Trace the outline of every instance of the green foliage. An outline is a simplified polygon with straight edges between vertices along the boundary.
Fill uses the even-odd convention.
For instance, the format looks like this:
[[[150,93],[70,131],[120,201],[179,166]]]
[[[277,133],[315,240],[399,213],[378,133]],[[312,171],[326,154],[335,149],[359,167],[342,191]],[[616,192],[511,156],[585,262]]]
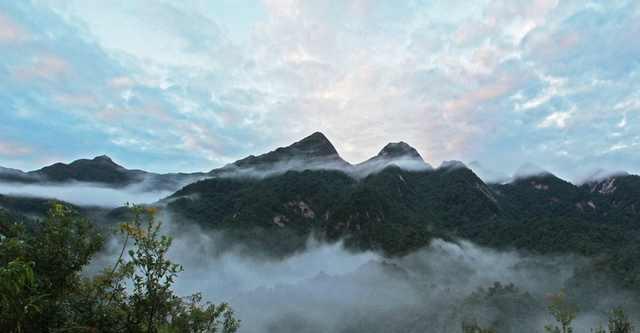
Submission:
[[[498,332],[525,332],[531,329],[528,320],[544,311],[537,300],[528,293],[521,290],[512,284],[503,284],[496,281],[493,285],[487,288],[480,288],[467,297],[457,309],[455,314],[455,318],[462,318],[463,322],[479,323],[486,326],[490,326]]]
[[[622,308],[619,307],[612,310],[610,314],[608,323],[609,333],[629,333],[633,332],[633,327],[627,316]]]
[[[575,320],[578,310],[576,305],[571,303],[567,298],[567,295],[563,292],[549,296],[549,301],[548,310],[560,326],[549,325],[545,326],[545,331],[551,333],[570,333],[575,332],[571,326],[571,323]]]
[[[155,222],[153,210],[133,206],[134,218],[130,224],[123,224],[121,230],[126,240],[120,257],[115,266],[92,278],[82,277],[81,272],[100,248],[103,240],[89,222],[67,207],[56,203],[50,210],[46,219],[34,222],[30,228],[6,221],[7,217],[3,217],[0,241],[0,332],[120,332],[139,333],[184,332],[204,333],[215,332],[231,333],[238,329],[239,322],[227,304],[216,305],[204,302],[199,294],[183,299],[173,294],[172,286],[181,267],[167,259],[167,253],[171,244],[171,238],[159,234],[160,223]],[[123,255],[128,248],[128,259]]]
[[[28,331],[36,331],[41,327],[55,328],[63,326],[73,309],[68,296],[73,294],[81,279],[79,273],[101,246],[101,238],[93,232],[92,225],[67,207],[55,203],[50,210],[46,219],[35,222],[27,228],[21,225],[10,225],[4,239],[0,243],[0,266],[8,274],[12,271],[11,278],[20,288],[16,289],[27,304],[27,308],[16,311],[21,314],[16,317],[22,322],[7,323],[5,330],[9,332]]]
[[[101,328],[104,330],[118,328],[113,331],[154,333],[163,332],[184,332],[203,333],[214,332],[233,333],[239,328],[239,321],[234,318],[233,312],[227,304],[216,305],[202,302],[202,296],[198,294],[185,298],[180,298],[173,293],[172,287],[178,275],[182,270],[181,266],[170,261],[166,256],[172,241],[170,237],[160,234],[161,224],[155,220],[155,209],[135,206],[132,209],[134,218],[131,223],[121,225],[120,229],[125,238],[120,258],[114,267],[96,278],[93,293],[108,295],[108,301],[105,307],[99,309],[100,312],[115,313],[118,317],[114,324]],[[128,259],[123,256],[128,247],[130,241],[132,246],[128,251]],[[128,283],[133,286],[130,294],[125,287]],[[99,318],[105,316],[93,315]]]
[[[38,302],[40,297],[33,294],[33,290],[35,287],[36,279],[32,268],[33,264],[25,262],[20,259],[17,259],[10,262],[4,267],[0,267],[0,330],[5,331],[24,332],[25,323],[32,317],[39,312]]]
[[[391,256],[403,255],[427,245],[434,238],[450,239],[463,238],[485,246],[506,249],[515,248],[543,255],[569,253],[598,258],[592,270],[615,277],[622,286],[640,289],[640,250],[638,246],[639,208],[640,176],[616,177],[616,191],[608,195],[593,190],[588,186],[577,187],[552,175],[544,175],[519,180],[512,183],[487,186],[467,168],[441,169],[423,172],[411,172],[393,166],[358,181],[338,171],[294,171],[261,179],[237,178],[214,178],[191,184],[174,194],[169,207],[180,216],[206,227],[222,231],[232,240],[250,247],[251,251],[283,257],[303,249],[310,235],[317,235],[329,241],[344,240],[346,245],[357,250],[377,250]],[[304,202],[315,213],[311,218],[302,215],[293,203]],[[281,217],[282,223],[274,223],[275,217]],[[590,278],[590,273],[581,278]]]
[[[133,239],[133,249],[129,250],[130,261],[125,266],[130,266],[133,283],[133,292],[130,298],[131,306],[134,311],[133,319],[141,320],[138,324],[142,327],[142,331],[153,333],[157,332],[157,327],[170,315],[174,297],[171,287],[177,275],[183,268],[167,259],[167,252],[171,244],[171,238],[159,234],[160,224],[153,221],[153,210],[145,213],[142,208],[134,207],[136,214],[132,225],[122,225],[124,232]]]
[[[200,294],[196,294],[180,300],[176,305],[176,314],[169,325],[164,328],[162,332],[172,333],[191,332],[196,333],[231,332],[235,332],[239,327],[240,322],[234,318],[233,310],[225,303],[218,305],[202,302],[202,298]]]

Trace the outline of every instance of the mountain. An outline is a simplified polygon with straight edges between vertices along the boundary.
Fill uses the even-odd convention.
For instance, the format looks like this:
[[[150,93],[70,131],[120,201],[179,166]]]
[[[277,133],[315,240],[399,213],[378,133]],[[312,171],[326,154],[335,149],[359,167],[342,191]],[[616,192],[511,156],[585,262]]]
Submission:
[[[640,239],[640,176],[620,173],[595,175],[581,185],[575,185],[533,165],[524,165],[510,180],[487,184],[462,162],[448,161],[433,169],[414,148],[403,142],[387,144],[375,157],[354,166],[343,160],[329,140],[319,132],[292,144],[258,156],[250,156],[205,174],[156,174],[124,168],[105,156],[64,164],[60,163],[27,173],[6,169],[0,170],[1,177],[26,182],[56,182],[61,185],[69,181],[93,182],[118,187],[134,185],[177,189],[174,193],[156,204],[169,213],[174,223],[195,223],[206,229],[213,229],[224,235],[220,241],[227,245],[270,256],[287,256],[303,249],[311,236],[330,241],[343,240],[349,248],[359,250],[376,250],[392,256],[402,255],[425,246],[434,238],[449,240],[468,239],[483,245],[506,249],[516,248],[543,254],[574,253],[586,256],[596,256],[607,262],[600,267],[623,277],[628,285],[640,283],[640,269],[629,272],[627,267],[640,267],[637,243]],[[40,199],[0,196],[0,210],[9,214],[42,215],[50,201]],[[76,207],[100,223],[119,222],[127,218],[127,209],[121,208],[109,211]]]
[[[593,199],[592,204],[598,212],[599,217],[604,220],[610,220],[622,222],[638,223],[640,220],[640,176],[621,173],[617,173],[604,178],[585,183],[581,187],[582,190],[589,193]]]
[[[101,183],[116,186],[123,186],[142,181],[144,176],[149,173],[139,170],[129,170],[117,164],[107,156],[103,155],[90,159],[82,159],[74,161],[71,164],[57,163],[29,173],[37,177],[52,182],[67,182],[72,181]]]
[[[424,246],[434,235],[447,228],[495,218],[500,209],[490,190],[472,171],[465,167],[431,169],[420,157],[423,164],[421,170],[408,170],[392,163],[380,170],[363,177],[355,177],[352,172],[340,170],[292,170],[265,178],[247,177],[215,177],[188,185],[164,201],[175,215],[196,222],[203,226],[225,231],[252,243],[261,244],[270,251],[282,255],[303,247],[312,233],[333,240],[345,238],[348,245],[361,249],[381,249],[388,253],[401,253]],[[390,144],[377,157],[393,161],[419,158],[419,154],[407,145]]]
[[[398,142],[396,143],[389,143],[375,156],[366,161],[356,165],[354,171],[361,176],[365,176],[382,170],[393,165],[409,170],[428,170],[433,168],[424,161],[422,157],[415,148],[404,142]]]
[[[511,179],[507,175],[487,167],[479,161],[473,161],[469,163],[469,168],[473,170],[473,172],[477,174],[485,183],[492,184],[496,184],[508,182]]]
[[[38,181],[37,177],[24,172],[20,170],[8,168],[0,167],[0,181],[16,183],[34,183]]]
[[[575,185],[563,180],[548,172],[534,172],[524,176],[520,172],[511,182],[502,184],[495,184],[491,187],[505,213],[515,218],[522,219],[538,219],[546,217],[575,216],[587,212],[581,209],[581,205],[586,209],[590,207],[588,201],[588,196]]]
[[[639,228],[637,211],[640,186],[637,175],[602,180],[597,184],[577,186],[533,165],[526,165],[519,169],[511,180],[488,185],[461,161],[446,161],[434,169],[426,163],[415,149],[403,142],[388,144],[375,156],[364,162],[350,167],[339,156],[326,137],[317,133],[290,146],[262,155],[241,160],[233,164],[236,169],[269,170],[275,165],[296,166],[258,177],[214,177],[188,185],[163,201],[178,220],[195,222],[205,227],[223,231],[236,239],[251,243],[258,250],[284,255],[303,248],[311,234],[330,240],[344,239],[347,245],[359,249],[378,249],[390,254],[401,254],[426,245],[432,237],[450,238],[465,237],[485,244],[521,242],[530,248],[563,250],[585,239],[592,239],[595,244],[609,243],[610,239],[600,234],[612,228]],[[534,242],[531,237],[543,237],[571,230],[563,244],[555,243],[552,239]],[[340,161],[348,167],[329,169],[313,161]],[[294,160],[313,162],[309,165],[289,163]]]
[[[82,182],[117,188],[135,185],[139,186],[138,190],[145,191],[165,190],[174,191],[187,184],[205,177],[204,173],[179,173],[159,174],[138,170],[127,169],[116,163],[109,156],[104,155],[89,159],[79,159],[68,164],[62,163],[56,163],[37,170],[26,172],[14,169],[0,168],[0,181],[23,184],[62,184],[72,182]]]
[[[286,147],[282,147],[270,152],[257,156],[251,155],[247,157],[220,168],[210,171],[208,175],[217,176],[238,176],[263,177],[282,173],[291,170],[320,169],[325,169],[344,170],[350,168],[350,164],[342,159],[335,148],[325,135],[319,132],[315,132],[301,140]]]
[[[186,186],[163,201],[178,216],[208,227],[219,229],[255,243],[267,242],[269,251],[283,254],[305,245],[310,234],[314,233],[333,240],[346,238],[349,245],[359,248],[378,248],[390,253],[398,253],[423,246],[437,230],[454,225],[490,220],[498,214],[499,208],[492,192],[473,172],[461,163],[446,163],[436,170],[425,162],[417,150],[404,142],[388,143],[377,155],[362,163],[353,166],[342,159],[328,139],[320,133],[315,133],[293,144],[259,156],[250,156],[210,173],[213,177]],[[240,235],[247,232],[255,236]]]

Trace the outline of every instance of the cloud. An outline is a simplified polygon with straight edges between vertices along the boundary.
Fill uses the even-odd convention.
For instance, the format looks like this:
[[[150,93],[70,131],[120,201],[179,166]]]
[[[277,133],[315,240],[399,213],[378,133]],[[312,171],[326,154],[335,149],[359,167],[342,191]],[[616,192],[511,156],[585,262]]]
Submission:
[[[15,157],[27,155],[33,151],[29,147],[19,144],[0,140],[0,156],[4,156]]]
[[[542,257],[511,251],[494,251],[466,241],[450,242],[435,239],[428,247],[399,258],[386,258],[374,252],[351,252],[342,247],[342,243],[328,244],[309,239],[305,250],[283,258],[266,258],[255,251],[246,251],[241,243],[230,242],[224,234],[203,230],[189,224],[191,228],[164,215],[163,232],[171,234],[174,239],[168,257],[185,267],[175,283],[175,290],[180,296],[202,291],[204,298],[213,302],[228,301],[242,321],[241,331],[246,332],[336,332],[355,331],[378,332],[451,332],[459,329],[462,321],[475,319],[484,325],[501,325],[498,329],[507,332],[534,332],[552,320],[546,312],[545,296],[573,285],[569,291],[581,296],[581,310],[573,326],[584,331],[599,324],[610,307],[623,303],[629,311],[637,311],[637,299],[599,279],[592,291],[588,284],[571,283],[578,278],[574,274],[588,265],[585,259],[573,256]],[[94,262],[90,272],[111,264],[120,252],[121,242],[111,238],[107,248]],[[496,281],[502,286],[516,285],[517,292],[504,291],[505,297],[493,295],[488,289],[496,286]],[[601,290],[606,290],[607,297],[602,297]],[[476,293],[476,302],[472,301],[472,293]],[[526,312],[518,312],[525,306]]]
[[[65,60],[55,55],[47,54],[43,55],[39,55],[33,58],[30,64],[26,65],[27,66],[17,68],[14,73],[15,77],[19,80],[25,80],[40,79],[53,80],[69,73],[70,69],[69,63]]]
[[[86,135],[80,128],[90,128],[103,149],[120,153],[124,162],[146,160],[148,165],[165,165],[162,171],[210,169],[250,154],[256,154],[289,143],[320,129],[333,139],[340,153],[351,162],[364,161],[389,141],[407,140],[434,165],[446,160],[479,160],[491,168],[509,174],[533,153],[537,163],[565,174],[599,160],[593,154],[617,143],[633,141],[633,132],[638,130],[632,102],[640,87],[639,46],[630,42],[640,33],[637,1],[590,5],[580,1],[489,1],[470,5],[462,2],[413,2],[391,5],[385,2],[264,1],[243,10],[220,3],[182,3],[168,0],[144,5],[133,3],[98,5],[77,1],[44,1],[18,6],[3,4],[8,20],[31,35],[18,46],[3,53],[4,70],[0,71],[6,93],[0,96],[12,112],[51,114],[40,122],[66,123],[68,138]],[[77,155],[93,147],[79,144],[56,147],[59,155]],[[629,157],[604,161],[638,172],[636,161]],[[36,119],[10,115],[19,127],[36,126]],[[565,152],[561,157],[544,154],[542,146]],[[17,71],[19,77],[48,78],[29,82],[5,75]],[[42,57],[53,54],[68,65]],[[29,139],[36,145],[53,137]],[[233,18],[220,17],[227,10],[234,10]],[[615,142],[607,137],[613,132],[618,133]],[[563,127],[562,134],[550,130]],[[62,79],[65,85],[52,83]]]
[[[17,42],[22,40],[27,37],[27,33],[13,20],[9,17],[0,12],[0,43]]]
[[[567,127],[567,122],[571,117],[574,111],[568,111],[564,112],[554,112],[546,117],[538,126],[539,128],[543,128],[556,127],[561,129]]]
[[[44,184],[32,184],[0,183],[0,193],[5,195],[56,199],[82,206],[108,207],[113,208],[123,206],[128,203],[146,204],[150,204],[170,195],[174,191],[149,191],[145,189],[144,185],[133,185],[123,189],[118,189],[87,183]]]

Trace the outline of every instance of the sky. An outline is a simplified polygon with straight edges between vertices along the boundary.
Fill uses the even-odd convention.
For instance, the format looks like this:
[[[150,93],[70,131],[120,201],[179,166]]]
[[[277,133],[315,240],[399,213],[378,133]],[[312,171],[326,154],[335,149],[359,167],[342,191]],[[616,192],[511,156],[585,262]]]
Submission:
[[[49,163],[106,154],[125,166],[159,172],[209,170],[250,154],[259,154],[290,143],[316,131],[324,132],[345,159],[356,164],[375,154],[388,142],[406,141],[416,148],[434,166],[445,160],[479,161],[484,167],[511,175],[522,163],[534,163],[563,177],[576,177],[598,167],[640,173],[640,1],[531,0],[527,1],[384,0],[376,1],[303,0],[137,1],[36,0],[0,1],[0,166],[32,170]]]

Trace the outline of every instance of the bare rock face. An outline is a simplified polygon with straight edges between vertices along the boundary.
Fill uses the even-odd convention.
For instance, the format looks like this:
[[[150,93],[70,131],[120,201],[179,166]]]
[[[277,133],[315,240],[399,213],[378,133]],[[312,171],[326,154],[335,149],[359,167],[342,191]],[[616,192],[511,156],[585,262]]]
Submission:
[[[308,219],[312,219],[316,217],[315,213],[308,204],[303,201],[293,201],[287,203],[287,206],[296,210],[298,214],[299,214],[303,217]]]

